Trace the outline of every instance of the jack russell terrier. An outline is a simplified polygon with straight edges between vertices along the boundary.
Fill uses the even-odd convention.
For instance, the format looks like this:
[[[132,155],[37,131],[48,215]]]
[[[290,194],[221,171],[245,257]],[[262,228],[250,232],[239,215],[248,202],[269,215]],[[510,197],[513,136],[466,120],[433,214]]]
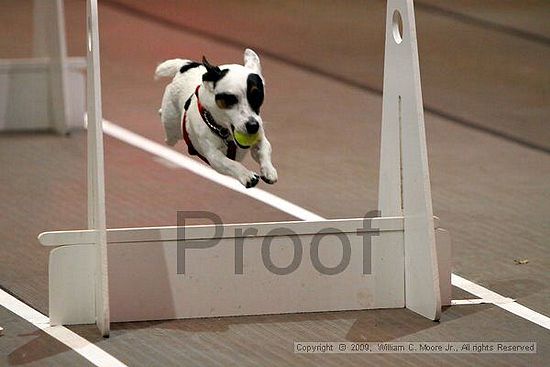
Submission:
[[[203,57],[202,63],[181,59],[173,59],[165,61],[156,68],[155,77],[173,77],[172,82],[166,87],[159,112],[166,134],[166,143],[172,146],[182,139],[187,143],[189,155],[196,155],[218,172],[235,178],[248,188],[256,186],[260,178],[268,184],[273,184],[278,180],[277,172],[271,161],[271,146],[265,135],[260,109],[264,99],[264,84],[259,57],[253,50],[246,49],[244,53],[244,65],[233,64],[213,66]],[[249,170],[240,163],[249,149],[254,160],[260,164],[260,175]]]

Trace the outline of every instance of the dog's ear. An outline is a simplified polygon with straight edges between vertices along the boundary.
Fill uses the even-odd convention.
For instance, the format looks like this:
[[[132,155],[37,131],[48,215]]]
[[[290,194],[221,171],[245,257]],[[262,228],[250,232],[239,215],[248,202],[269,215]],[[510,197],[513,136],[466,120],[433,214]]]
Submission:
[[[206,71],[213,74],[220,71],[219,67],[212,65],[209,62],[204,55],[202,58],[202,62],[203,66],[208,70]]]
[[[214,66],[209,63],[207,59],[203,56],[202,62],[203,66],[207,69],[207,73],[203,74],[202,78],[204,82],[212,82],[213,87],[215,88],[216,83],[225,76],[225,75],[228,71],[227,69],[221,70],[218,66]]]
[[[261,75],[261,66],[259,56],[252,50],[247,48],[244,52],[244,66],[251,69],[255,71],[256,73]]]

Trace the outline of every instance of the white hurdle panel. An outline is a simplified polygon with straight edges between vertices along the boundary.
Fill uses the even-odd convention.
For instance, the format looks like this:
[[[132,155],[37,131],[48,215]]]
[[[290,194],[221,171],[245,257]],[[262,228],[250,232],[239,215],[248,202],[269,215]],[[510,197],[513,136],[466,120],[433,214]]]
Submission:
[[[89,100],[88,106],[89,126],[89,230],[47,232],[40,234],[39,240],[43,246],[57,246],[50,252],[49,277],[51,325],[97,323],[103,335],[108,335],[110,322],[205,317],[271,314],[406,307],[432,320],[439,320],[442,305],[450,305],[450,236],[433,218],[424,123],[413,4],[412,0],[388,0],[387,10],[379,203],[380,217],[370,218],[223,225],[218,243],[204,243],[214,237],[215,225],[192,226],[180,227],[176,226],[105,229],[103,165],[97,24],[97,0],[88,0],[90,45],[88,66]]]

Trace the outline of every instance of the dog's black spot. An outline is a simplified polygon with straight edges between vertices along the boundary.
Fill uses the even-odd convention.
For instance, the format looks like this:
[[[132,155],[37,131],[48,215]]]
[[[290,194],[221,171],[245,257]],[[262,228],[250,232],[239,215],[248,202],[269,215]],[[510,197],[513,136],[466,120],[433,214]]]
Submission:
[[[224,70],[219,70],[219,72],[208,72],[204,74],[202,78],[204,82],[205,81],[209,82],[213,82],[214,88],[216,87],[217,82],[223,78],[227,73],[230,70],[226,69],[222,69]]]
[[[227,73],[230,70],[226,69],[221,70],[218,66],[214,66],[209,63],[203,55],[203,61],[202,65],[207,69],[207,72],[202,76],[202,80],[208,82],[213,82],[215,88],[217,82],[223,78]]]
[[[195,62],[191,62],[181,67],[179,71],[181,72],[179,73],[184,73],[189,70],[193,68],[195,68],[202,65],[201,63]]]
[[[253,110],[258,114],[260,113],[260,108],[263,102],[264,98],[264,87],[263,82],[261,78],[258,74],[250,74],[247,79],[247,98],[250,105]]]
[[[186,101],[184,105],[184,110],[187,111],[190,105],[191,101],[193,95],[191,95]]]
[[[227,93],[220,93],[215,95],[215,99],[216,103],[220,108],[224,109],[228,109],[232,107],[238,103],[238,99],[235,95]]]

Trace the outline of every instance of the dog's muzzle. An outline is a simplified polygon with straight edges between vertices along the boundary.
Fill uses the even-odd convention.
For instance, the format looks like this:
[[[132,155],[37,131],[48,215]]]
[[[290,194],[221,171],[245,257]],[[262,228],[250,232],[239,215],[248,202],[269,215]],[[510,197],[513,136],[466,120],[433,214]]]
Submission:
[[[257,133],[259,129],[259,123],[254,117],[250,117],[245,124],[245,126],[247,133],[252,135]]]
[[[235,130],[235,126],[231,125],[233,138],[235,142],[239,147],[243,149],[247,149],[251,147],[252,145],[256,144],[258,140],[259,134],[258,135],[259,125],[256,129],[256,133],[252,134],[241,132],[239,130]]]

